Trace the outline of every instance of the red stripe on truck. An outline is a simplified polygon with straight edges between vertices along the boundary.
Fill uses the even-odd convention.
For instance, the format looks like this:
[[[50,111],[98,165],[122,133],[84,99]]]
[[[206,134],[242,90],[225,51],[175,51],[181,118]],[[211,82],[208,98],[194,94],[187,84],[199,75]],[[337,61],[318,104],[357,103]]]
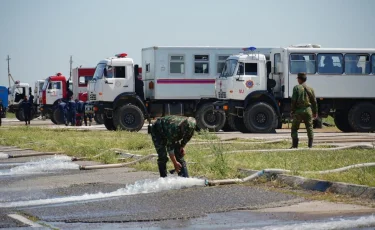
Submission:
[[[157,82],[157,84],[213,84],[215,83],[215,79],[158,79]]]

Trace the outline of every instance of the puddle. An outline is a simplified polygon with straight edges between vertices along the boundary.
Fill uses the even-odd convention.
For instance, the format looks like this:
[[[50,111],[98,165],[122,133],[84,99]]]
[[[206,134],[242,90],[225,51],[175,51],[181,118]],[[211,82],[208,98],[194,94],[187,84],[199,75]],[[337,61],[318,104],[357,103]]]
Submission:
[[[44,173],[47,173],[66,170],[79,169],[79,166],[76,164],[71,162],[71,158],[66,156],[53,156],[55,157],[41,159],[41,160],[29,162],[23,164],[19,166],[14,167],[10,169],[2,170],[0,170],[0,176],[24,175]]]
[[[14,202],[0,203],[0,207],[20,207],[33,206],[54,204],[65,203],[69,202],[94,200],[106,198],[131,195],[164,191],[169,190],[173,190],[185,188],[190,187],[201,186],[205,186],[205,181],[201,179],[193,178],[170,177],[168,178],[159,178],[155,180],[150,180],[150,179],[139,181],[133,184],[129,185],[124,188],[119,189],[115,191],[107,193],[102,193],[86,194],[78,196],[72,196],[55,198],[34,200],[22,201]]]

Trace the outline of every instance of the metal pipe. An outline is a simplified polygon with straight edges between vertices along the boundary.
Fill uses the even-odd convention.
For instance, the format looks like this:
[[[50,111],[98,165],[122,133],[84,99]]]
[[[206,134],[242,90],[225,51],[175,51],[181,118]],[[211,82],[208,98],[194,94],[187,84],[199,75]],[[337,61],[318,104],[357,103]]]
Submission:
[[[134,161],[125,163],[112,164],[98,165],[85,166],[81,165],[79,166],[80,170],[86,170],[97,169],[114,168],[124,167],[136,164],[137,163],[145,161],[150,159],[154,157],[157,157],[157,154],[150,154]]]
[[[289,173],[293,171],[285,169],[264,169],[259,171],[258,171],[245,178],[241,179],[236,178],[236,179],[211,180],[206,180],[205,184],[209,186],[221,185],[230,184],[242,183],[254,180],[255,179],[268,173],[275,174]],[[336,173],[350,170],[351,169],[358,168],[371,167],[375,167],[375,162],[371,162],[369,163],[364,163],[351,165],[344,167],[335,169],[320,171],[302,171],[299,173],[306,173],[313,174],[311,173],[323,174]]]
[[[13,155],[15,154],[8,154],[9,158],[14,158],[29,157],[38,156],[51,155],[64,154],[60,152],[38,152],[36,153],[23,154],[19,154]]]
[[[370,149],[374,149],[374,146],[373,146],[369,144],[354,144],[356,145],[351,145],[338,147],[330,148],[307,148],[287,149],[262,149],[256,150],[258,149],[244,150],[238,150],[223,152],[226,153],[234,153],[253,152],[281,152],[298,151],[302,150],[315,151],[333,151],[349,149],[356,148]],[[208,156],[212,156],[214,155],[210,155]]]
[[[7,152],[20,151],[33,150],[31,148],[28,148],[24,149],[6,149],[0,151],[2,152]]]

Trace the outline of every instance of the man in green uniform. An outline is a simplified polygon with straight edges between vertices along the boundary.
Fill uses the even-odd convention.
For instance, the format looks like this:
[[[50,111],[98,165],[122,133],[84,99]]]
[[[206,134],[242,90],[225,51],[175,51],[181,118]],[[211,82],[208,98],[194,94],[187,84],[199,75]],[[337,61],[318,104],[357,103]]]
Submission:
[[[151,132],[152,139],[158,155],[158,165],[160,177],[167,177],[167,172],[166,165],[168,160],[167,151],[176,171],[178,175],[184,177],[188,177],[188,173],[186,163],[184,159],[185,152],[184,148],[189,141],[192,137],[194,133],[196,126],[196,121],[193,117],[171,116],[173,115],[160,118],[159,117],[152,127]]]
[[[292,143],[292,148],[298,148],[298,130],[300,126],[301,121],[304,121],[306,127],[308,138],[308,147],[311,148],[312,146],[314,133],[313,132],[313,119],[317,118],[318,109],[316,100],[314,90],[305,84],[307,78],[305,73],[298,73],[297,78],[299,85],[296,85],[293,89],[293,93],[291,103],[291,116],[293,120],[292,125],[291,131]]]

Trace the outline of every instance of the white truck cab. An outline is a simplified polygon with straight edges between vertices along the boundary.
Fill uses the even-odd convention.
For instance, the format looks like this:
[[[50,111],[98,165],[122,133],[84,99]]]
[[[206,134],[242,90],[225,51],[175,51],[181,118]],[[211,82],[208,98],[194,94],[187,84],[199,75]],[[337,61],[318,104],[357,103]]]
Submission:
[[[216,81],[217,97],[219,99],[244,100],[248,94],[254,91],[263,91],[267,90],[266,65],[266,58],[264,54],[245,54],[241,53],[241,54],[231,56],[226,60],[224,68],[222,73]]]
[[[132,58],[128,58],[126,54],[122,53],[114,57],[105,59],[100,61],[97,66],[93,79],[89,84],[89,101],[103,101],[105,102],[114,101],[117,96],[124,92],[134,92],[134,63]]]
[[[226,61],[221,75],[216,80],[216,94],[218,101],[213,103],[215,110],[222,110],[226,111],[228,124],[231,129],[240,131],[244,133],[248,132],[257,133],[267,133],[274,132],[278,122],[279,113],[278,106],[273,94],[272,88],[276,86],[276,82],[270,78],[270,61],[267,61],[265,54],[255,52],[256,47],[244,48],[244,53],[230,56]]]

